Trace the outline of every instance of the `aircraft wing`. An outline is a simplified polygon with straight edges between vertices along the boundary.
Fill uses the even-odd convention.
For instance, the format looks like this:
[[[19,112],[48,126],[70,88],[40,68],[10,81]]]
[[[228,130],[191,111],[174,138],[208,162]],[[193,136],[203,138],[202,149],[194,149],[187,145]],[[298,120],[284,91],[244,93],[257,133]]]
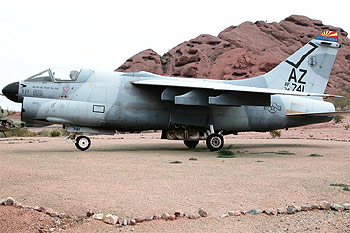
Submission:
[[[221,91],[243,92],[260,93],[274,95],[278,94],[279,95],[307,96],[326,97],[342,97],[328,94],[312,93],[293,91],[275,89],[254,87],[248,86],[240,86],[231,84],[214,82],[202,80],[186,80],[186,78],[182,78],[180,81],[176,80],[158,79],[154,79],[144,80],[132,82],[133,84],[138,85],[160,86],[169,87],[179,87],[188,88],[203,89],[207,89]]]
[[[324,116],[333,116],[333,117],[337,115],[345,115],[350,114],[350,111],[337,111],[335,112],[322,112],[300,113],[292,113],[286,114],[286,116],[291,117],[307,117]]]
[[[304,96],[327,97],[339,97],[334,95],[315,93],[310,93],[293,91],[245,86],[241,86],[225,83],[216,82],[211,80],[178,78],[170,79],[163,78],[161,79],[151,79],[135,81],[131,83],[138,86],[160,86],[165,88],[161,96],[162,100],[172,101],[176,104],[187,105],[214,105],[235,106],[239,106],[243,105],[248,106],[270,106],[271,102],[271,95],[281,95]]]

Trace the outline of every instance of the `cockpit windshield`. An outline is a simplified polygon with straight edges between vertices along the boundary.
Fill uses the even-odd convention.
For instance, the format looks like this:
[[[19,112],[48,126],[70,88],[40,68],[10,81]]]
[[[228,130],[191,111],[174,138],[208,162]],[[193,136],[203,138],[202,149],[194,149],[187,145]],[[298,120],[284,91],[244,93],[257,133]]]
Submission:
[[[73,82],[77,80],[79,76],[81,69],[79,68],[51,68],[50,70],[53,76],[55,82],[65,82],[69,81]]]
[[[33,76],[25,80],[25,81],[30,82],[51,82],[53,81],[50,73],[50,70],[45,70],[40,73]]]

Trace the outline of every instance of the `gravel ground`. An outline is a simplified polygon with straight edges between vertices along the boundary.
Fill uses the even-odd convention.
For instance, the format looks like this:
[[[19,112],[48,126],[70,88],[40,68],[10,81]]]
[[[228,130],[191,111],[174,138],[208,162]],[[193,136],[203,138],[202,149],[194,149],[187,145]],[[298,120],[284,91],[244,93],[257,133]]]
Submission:
[[[78,152],[73,144],[58,138],[0,139],[0,198],[11,196],[24,204],[44,206],[75,216],[83,216],[88,211],[112,213],[121,217],[130,218],[180,210],[194,213],[201,207],[209,213],[209,217],[196,220],[156,221],[135,226],[133,230],[143,232],[189,232],[198,231],[202,232],[233,231],[243,232],[278,231],[344,232],[349,231],[349,212],[336,212],[322,211],[304,212],[291,216],[243,216],[218,219],[219,215],[230,210],[278,208],[290,203],[303,204],[318,203],[323,200],[339,203],[350,202],[350,194],[339,187],[330,186],[331,183],[339,183],[350,184],[350,169],[349,142],[299,139],[263,139],[227,138],[225,147],[235,152],[240,151],[235,158],[221,159],[217,157],[217,153],[209,152],[203,142],[194,150],[186,149],[182,142],[153,139],[159,137],[159,133],[117,135],[113,137],[98,136],[93,139],[91,148],[85,152]],[[120,229],[95,221],[90,221],[70,227],[66,232],[89,232],[131,231],[131,226]],[[295,155],[275,154],[280,151],[287,151]],[[324,157],[310,157],[314,152]],[[178,164],[172,164],[173,161],[182,161]],[[196,161],[188,160],[195,157]],[[2,207],[0,213],[5,212]]]

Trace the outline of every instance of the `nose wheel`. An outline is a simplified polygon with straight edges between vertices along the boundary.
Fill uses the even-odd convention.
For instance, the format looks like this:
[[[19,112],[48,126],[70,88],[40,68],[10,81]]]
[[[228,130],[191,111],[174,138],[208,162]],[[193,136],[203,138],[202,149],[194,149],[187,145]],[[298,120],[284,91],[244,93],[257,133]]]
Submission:
[[[88,149],[91,145],[91,141],[88,137],[84,136],[80,136],[76,138],[75,145],[79,150],[84,151]]]
[[[211,134],[207,137],[206,142],[207,148],[211,151],[217,151],[223,148],[224,143],[224,139],[222,135],[217,133],[212,133],[214,134]]]

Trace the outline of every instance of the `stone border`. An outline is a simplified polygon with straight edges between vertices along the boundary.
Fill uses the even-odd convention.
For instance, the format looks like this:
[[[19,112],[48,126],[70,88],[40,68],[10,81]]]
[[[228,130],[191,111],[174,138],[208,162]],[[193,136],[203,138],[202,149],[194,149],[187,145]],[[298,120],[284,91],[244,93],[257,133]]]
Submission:
[[[208,213],[204,210],[200,208],[197,212],[191,213],[185,213],[179,210],[172,213],[154,214],[143,217],[133,218],[132,219],[122,218],[112,214],[94,213],[93,211],[89,211],[86,213],[86,217],[76,218],[79,219],[95,219],[114,226],[121,227],[129,225],[133,226],[139,223],[156,220],[173,221],[181,218],[196,219],[204,217],[208,217]],[[346,211],[350,210],[350,203],[339,204],[335,203],[330,203],[326,201],[323,201],[319,204],[303,205],[299,206],[294,204],[289,204],[285,207],[276,209],[270,208],[261,210],[259,209],[252,209],[248,211],[244,210],[232,210],[218,216],[218,219],[222,219],[231,216],[252,215],[265,214],[271,216],[279,215],[283,214],[288,215],[303,211],[313,211],[317,210],[334,211]],[[66,218],[74,219],[71,217],[64,213],[60,213],[56,212],[50,208],[24,205],[16,201],[11,197],[0,200],[0,205],[9,206],[13,206],[19,208],[23,208],[45,213],[51,217]]]

